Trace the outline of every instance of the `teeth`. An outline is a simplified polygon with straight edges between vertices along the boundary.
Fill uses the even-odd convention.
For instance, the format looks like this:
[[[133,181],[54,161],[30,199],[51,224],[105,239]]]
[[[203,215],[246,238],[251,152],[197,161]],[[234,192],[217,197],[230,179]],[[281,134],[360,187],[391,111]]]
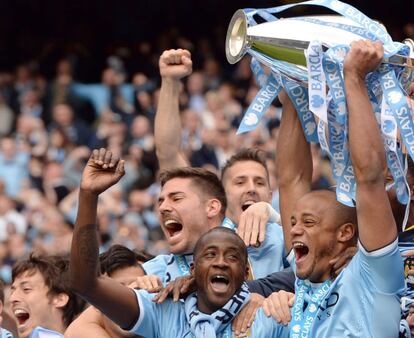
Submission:
[[[27,314],[27,312],[21,309],[16,309],[14,312],[15,315],[26,314]]]
[[[304,244],[299,242],[295,242],[294,244],[293,242],[293,247],[295,248],[304,247],[305,245]]]
[[[169,220],[165,221],[164,225],[166,226],[172,224],[177,224],[177,221],[173,220]]]
[[[224,282],[228,282],[228,278],[226,276],[220,275],[216,275],[211,279],[220,279],[226,281]]]

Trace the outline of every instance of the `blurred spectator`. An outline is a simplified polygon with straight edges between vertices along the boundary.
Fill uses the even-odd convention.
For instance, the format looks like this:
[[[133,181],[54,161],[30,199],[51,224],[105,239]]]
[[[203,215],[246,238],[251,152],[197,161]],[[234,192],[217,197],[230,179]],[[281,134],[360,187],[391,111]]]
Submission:
[[[50,80],[37,60],[21,63],[14,73],[0,72],[0,186],[0,277],[10,281],[11,266],[24,255],[34,249],[42,253],[68,253],[72,232],[72,225],[75,221],[78,190],[82,170],[89,158],[92,149],[105,147],[125,158],[126,173],[117,187],[106,192],[98,202],[98,221],[101,252],[116,242],[131,248],[145,249],[154,254],[165,253],[168,249],[159,225],[156,205],[159,188],[157,177],[158,163],[155,156],[153,126],[159,92],[157,64],[159,55],[157,49],[173,44],[193,49],[195,71],[189,78],[186,86],[180,85],[179,103],[182,122],[182,149],[193,165],[207,168],[219,174],[220,168],[231,155],[241,148],[256,147],[265,150],[268,157],[274,207],[278,209],[277,180],[273,173],[280,109],[272,104],[259,126],[252,132],[240,136],[235,133],[244,112],[258,90],[251,73],[249,57],[242,59],[236,66],[229,67],[220,60],[222,48],[204,37],[194,44],[175,30],[163,37],[158,45],[141,42],[124,53],[118,46],[110,50],[104,63],[93,65],[101,76],[101,83],[80,83],[83,74],[82,63],[87,49],[72,50],[57,55],[49,66]],[[318,150],[314,155],[316,186],[331,184],[326,162]],[[128,74],[133,74],[129,81]]]
[[[195,111],[200,113],[204,111],[206,106],[204,95],[204,90],[205,86],[203,74],[200,72],[194,72],[187,78],[187,86],[189,97],[189,108]]]
[[[29,155],[26,151],[21,151],[17,148],[15,140],[9,137],[5,137],[0,142],[0,178],[5,184],[5,190],[7,194],[12,197],[16,197],[20,191],[23,185],[27,183],[28,177],[28,169]]]
[[[77,145],[89,145],[90,141],[91,141],[92,131],[83,121],[76,118],[73,109],[67,104],[62,103],[53,107],[52,120],[51,124],[49,126],[50,131],[54,128],[62,128],[65,132],[71,142]]]
[[[0,93],[0,122],[1,120],[0,129],[0,137],[3,137],[7,135],[11,132],[13,126],[14,118],[14,113],[10,107],[8,105],[3,95],[3,94]]]

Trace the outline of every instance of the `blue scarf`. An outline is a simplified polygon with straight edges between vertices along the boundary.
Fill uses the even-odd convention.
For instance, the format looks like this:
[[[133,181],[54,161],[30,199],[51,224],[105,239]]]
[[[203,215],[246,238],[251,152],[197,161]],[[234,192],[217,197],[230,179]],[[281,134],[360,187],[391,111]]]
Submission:
[[[194,293],[187,297],[185,301],[185,311],[187,320],[190,325],[190,328],[193,335],[198,338],[215,338],[227,328],[232,328],[229,324],[233,319],[247,303],[250,298],[250,293],[247,284],[243,283],[242,285],[229,301],[221,308],[209,315],[199,311],[197,307],[197,293]]]

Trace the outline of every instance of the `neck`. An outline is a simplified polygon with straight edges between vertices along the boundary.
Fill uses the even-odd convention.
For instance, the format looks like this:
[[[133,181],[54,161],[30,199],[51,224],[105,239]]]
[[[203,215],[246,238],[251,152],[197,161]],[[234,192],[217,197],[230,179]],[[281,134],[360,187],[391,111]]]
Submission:
[[[41,325],[39,325],[43,327],[43,328],[58,332],[63,334],[65,332],[66,328],[63,322],[63,319],[61,318],[58,319],[60,320],[55,320],[50,323],[49,325],[44,325],[46,326]]]
[[[235,217],[237,216],[228,211],[228,209],[227,209],[225,214],[225,218],[226,217],[237,226],[238,224],[238,217]]]
[[[308,280],[312,283],[313,283],[317,284],[322,283],[331,278],[332,273],[330,269],[329,271],[325,272],[322,276],[310,276]]]
[[[211,315],[209,314],[211,314],[218,310],[221,307],[217,306],[214,306],[208,302],[208,300],[203,297],[200,293],[198,293],[197,298],[197,309],[203,313]]]

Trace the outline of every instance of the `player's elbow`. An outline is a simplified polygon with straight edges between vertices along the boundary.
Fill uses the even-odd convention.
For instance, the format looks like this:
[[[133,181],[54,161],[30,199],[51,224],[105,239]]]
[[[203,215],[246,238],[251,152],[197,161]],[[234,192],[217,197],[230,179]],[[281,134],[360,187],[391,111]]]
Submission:
[[[83,297],[88,296],[94,289],[96,285],[97,281],[97,277],[93,278],[88,278],[86,277],[87,273],[78,272],[76,269],[72,269],[72,265],[70,268],[69,285],[70,289],[75,293]]]
[[[379,158],[372,158],[369,160],[358,164],[354,162],[354,171],[356,183],[362,185],[369,185],[384,184],[387,170],[385,161]]]

